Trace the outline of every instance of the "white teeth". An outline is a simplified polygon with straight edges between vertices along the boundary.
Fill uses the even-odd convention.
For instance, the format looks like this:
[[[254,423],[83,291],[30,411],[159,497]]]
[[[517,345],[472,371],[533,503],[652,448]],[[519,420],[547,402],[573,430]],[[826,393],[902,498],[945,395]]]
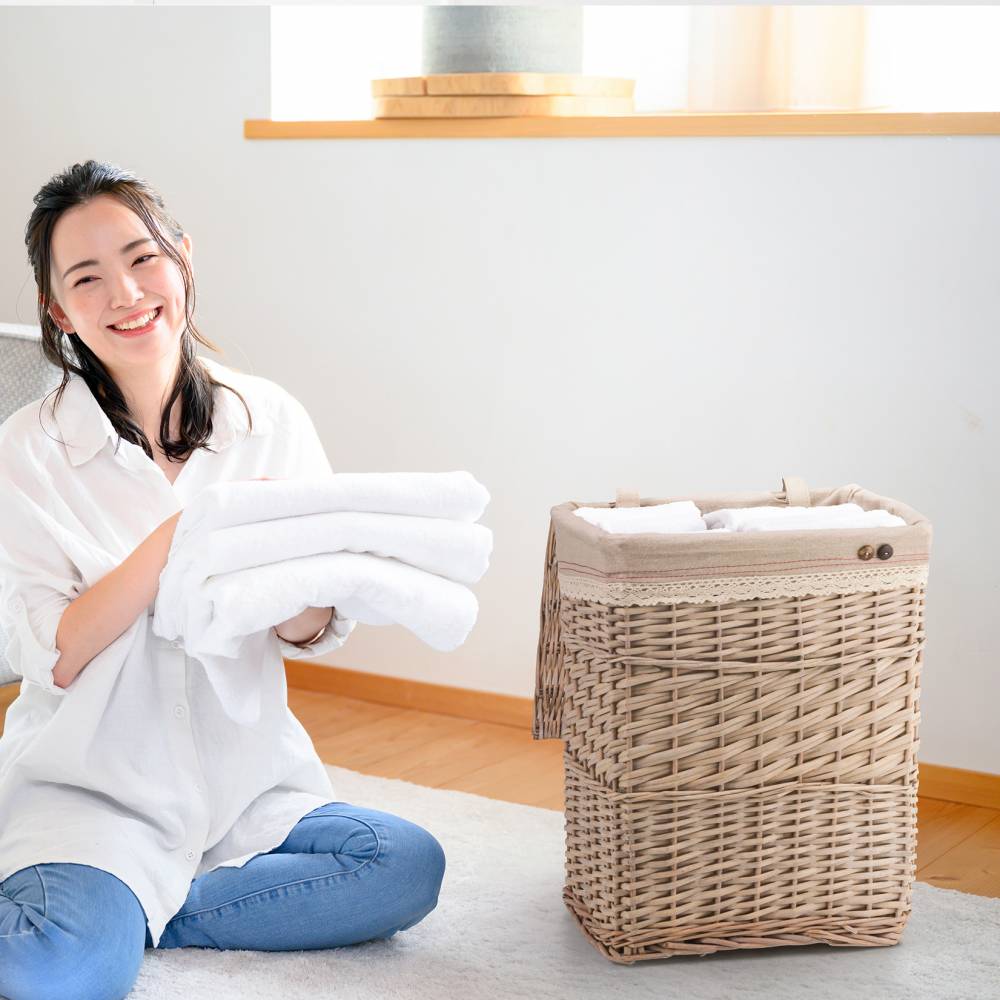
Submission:
[[[124,324],[114,326],[113,328],[126,331],[142,327],[149,323],[156,314],[156,309],[155,309],[131,322]]]

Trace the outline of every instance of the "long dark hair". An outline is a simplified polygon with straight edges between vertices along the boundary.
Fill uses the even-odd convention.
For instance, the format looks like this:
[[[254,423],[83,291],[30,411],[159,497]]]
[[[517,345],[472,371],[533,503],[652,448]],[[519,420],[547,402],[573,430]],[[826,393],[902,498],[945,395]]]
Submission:
[[[130,411],[121,390],[103,364],[76,333],[64,333],[47,312],[51,301],[51,238],[57,220],[69,208],[87,203],[100,194],[110,194],[140,217],[158,246],[180,269],[184,281],[186,325],[181,335],[179,369],[160,419],[159,444],[169,460],[182,461],[197,448],[206,447],[212,433],[215,386],[223,386],[241,399],[252,428],[252,416],[243,395],[231,387],[215,380],[195,356],[195,340],[215,351],[219,349],[198,331],[193,321],[195,294],[193,277],[185,256],[178,250],[185,231],[166,210],[162,197],[150,184],[126,169],[111,163],[88,160],[52,177],[33,198],[35,207],[25,229],[25,242],[38,290],[38,312],[42,335],[42,350],[46,359],[64,371],[53,406],[57,406],[73,372],[83,378],[120,438],[140,445],[151,459],[155,457],[147,436]],[[181,397],[179,438],[170,439],[169,415],[176,398]]]

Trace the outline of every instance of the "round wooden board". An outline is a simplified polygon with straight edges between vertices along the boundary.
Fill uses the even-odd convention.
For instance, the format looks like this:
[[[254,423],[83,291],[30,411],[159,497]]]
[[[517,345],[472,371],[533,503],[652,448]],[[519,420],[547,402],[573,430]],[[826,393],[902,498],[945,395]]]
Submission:
[[[425,76],[377,79],[371,82],[372,97],[443,95],[469,96],[474,95],[559,95],[632,98],[634,94],[635,81],[631,79],[570,74],[502,72],[489,73],[438,74]]]
[[[375,98],[374,118],[431,118],[516,117],[531,116],[550,117],[567,116],[600,117],[612,115],[629,115],[634,113],[634,103],[630,97],[595,97],[556,95],[543,96],[533,95],[458,95],[454,96],[404,96]]]

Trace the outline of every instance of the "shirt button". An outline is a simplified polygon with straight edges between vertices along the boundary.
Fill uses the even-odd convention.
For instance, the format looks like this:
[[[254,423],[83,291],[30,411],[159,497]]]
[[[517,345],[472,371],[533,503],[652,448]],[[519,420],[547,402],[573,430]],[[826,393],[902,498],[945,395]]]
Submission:
[[[887,543],[884,543],[877,548],[877,557],[882,560],[888,560],[893,554],[893,547]]]
[[[183,645],[182,641],[178,640],[172,640],[170,643],[171,648],[176,649],[182,649]]]
[[[866,561],[872,559],[875,554],[875,550],[873,546],[869,544],[866,544],[859,548],[857,554],[859,558]]]
[[[187,850],[186,853],[186,857],[189,861],[195,857],[195,854],[193,850]]]
[[[184,706],[180,705],[176,705],[174,708],[174,713],[176,717],[180,718],[185,715],[185,710]]]

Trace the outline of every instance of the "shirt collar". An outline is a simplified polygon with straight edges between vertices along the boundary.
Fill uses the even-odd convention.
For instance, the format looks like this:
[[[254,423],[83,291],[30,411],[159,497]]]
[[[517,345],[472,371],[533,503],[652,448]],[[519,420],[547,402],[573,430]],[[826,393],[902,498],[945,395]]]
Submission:
[[[117,432],[83,378],[75,373],[71,373],[58,405],[54,410],[54,419],[67,450],[71,464],[77,467],[92,458],[109,439],[117,440]],[[213,415],[213,429],[207,445],[215,451],[221,451],[245,435],[248,427],[246,411],[241,400],[227,389],[216,388]],[[263,407],[256,406],[246,387],[235,385],[247,401],[253,415],[253,426],[249,436],[256,437],[273,431],[273,420]],[[198,356],[213,378],[228,385],[234,385],[234,380],[226,377],[229,370],[211,359]]]

